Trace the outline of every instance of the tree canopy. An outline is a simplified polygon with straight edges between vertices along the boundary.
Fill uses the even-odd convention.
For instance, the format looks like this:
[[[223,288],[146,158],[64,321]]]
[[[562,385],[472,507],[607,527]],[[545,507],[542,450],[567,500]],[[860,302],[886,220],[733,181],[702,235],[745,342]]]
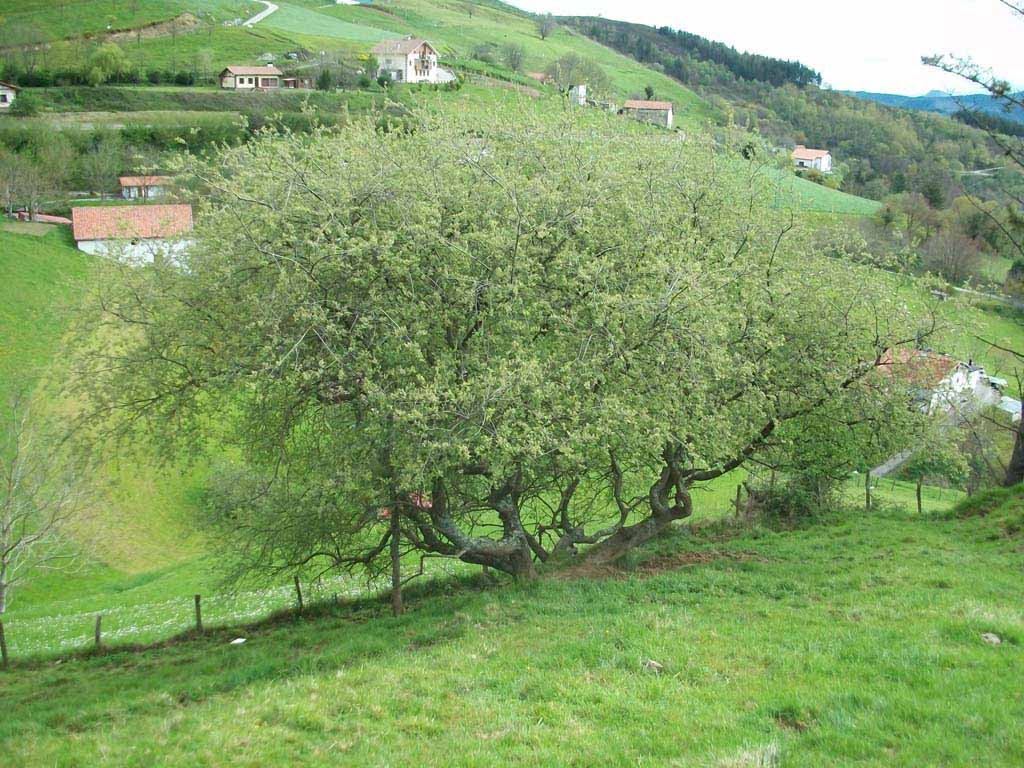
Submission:
[[[369,119],[311,137],[271,134],[208,161],[188,158],[181,177],[198,189],[196,244],[184,258],[138,267],[112,262],[101,280],[94,320],[108,328],[100,343],[84,325],[80,363],[94,412],[175,452],[184,444],[234,456],[209,504],[212,518],[252,568],[381,567],[396,523],[408,548],[524,575],[551,557],[613,558],[692,512],[691,488],[749,463],[806,453],[800,434],[840,433],[852,467],[883,449],[889,415],[907,403],[875,369],[885,350],[927,334],[893,295],[849,265],[816,254],[757,165],[707,145],[592,112],[544,117],[518,107],[505,114],[418,115],[400,130]]]

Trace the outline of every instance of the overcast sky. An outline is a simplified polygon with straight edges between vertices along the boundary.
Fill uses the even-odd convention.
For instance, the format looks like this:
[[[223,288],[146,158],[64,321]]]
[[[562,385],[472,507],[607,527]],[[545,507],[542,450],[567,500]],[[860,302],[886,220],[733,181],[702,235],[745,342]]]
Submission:
[[[798,60],[821,72],[826,83],[839,90],[863,90],[918,95],[934,90],[965,92],[962,81],[919,64],[921,55],[953,52],[970,56],[1018,86],[1024,83],[1024,19],[1017,18],[997,0],[819,0],[814,2],[794,0],[510,0],[515,5],[534,12],[551,12],[557,15],[592,15],[681,29],[752,52]]]

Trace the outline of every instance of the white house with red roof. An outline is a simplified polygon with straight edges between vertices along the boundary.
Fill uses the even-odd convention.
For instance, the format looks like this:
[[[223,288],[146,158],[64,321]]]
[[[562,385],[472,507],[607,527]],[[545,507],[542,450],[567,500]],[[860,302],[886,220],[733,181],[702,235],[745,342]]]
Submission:
[[[796,168],[801,169],[811,169],[816,170],[822,173],[831,173],[833,166],[833,159],[831,154],[828,150],[816,149],[810,149],[803,145],[798,145],[794,150],[792,154],[793,160]]]
[[[186,204],[169,205],[92,206],[72,208],[72,232],[78,248],[86,253],[114,256],[132,263],[146,263],[158,258],[173,258],[184,253],[193,242],[187,237],[193,228],[192,207]]]
[[[279,89],[281,85],[282,71],[273,66],[229,66],[220,73],[219,80],[221,88],[245,91]]]
[[[964,417],[988,407],[996,406],[1009,411],[1004,393],[1008,381],[988,374],[971,360],[965,363],[950,356],[929,350],[903,348],[896,351],[888,350],[882,355],[878,365],[883,372],[899,380],[914,393],[922,411],[932,414],[944,414],[955,417]]]
[[[626,100],[622,112],[639,120],[671,129],[674,122],[673,102],[663,101],[637,100]]]
[[[398,39],[384,40],[373,47],[371,51],[378,63],[377,76],[387,75],[394,83],[446,83],[455,79],[453,74],[438,66],[438,52],[428,41],[410,36]]]

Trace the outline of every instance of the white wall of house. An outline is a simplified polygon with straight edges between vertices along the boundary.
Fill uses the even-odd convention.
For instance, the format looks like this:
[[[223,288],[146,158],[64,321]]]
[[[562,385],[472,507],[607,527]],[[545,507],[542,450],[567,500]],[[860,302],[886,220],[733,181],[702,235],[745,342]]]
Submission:
[[[151,263],[158,258],[175,260],[186,253],[194,242],[189,240],[143,239],[134,241],[116,240],[83,240],[76,242],[79,250],[93,255],[113,257],[130,264],[138,264]]]
[[[812,161],[808,160],[799,159],[795,161],[798,168],[813,169],[817,170],[823,173],[831,173],[833,166],[831,153],[824,156],[816,158]]]
[[[225,75],[221,81],[221,87],[225,89],[244,90],[254,90],[258,88],[280,88],[280,80],[278,76],[235,75]]]
[[[436,52],[426,46],[407,54],[384,54],[379,59],[379,73],[388,73],[394,82],[420,83],[432,83],[447,82],[441,73],[445,71],[438,67]]]
[[[10,88],[4,86],[0,86],[0,110],[10,109],[16,97],[16,91]]]
[[[133,200],[138,199],[153,199],[161,197],[165,194],[164,186],[158,185],[145,186],[147,187],[132,186],[122,187],[122,194],[123,199]]]
[[[639,120],[671,129],[674,122],[674,115],[672,109],[666,110],[635,109],[630,111]]]

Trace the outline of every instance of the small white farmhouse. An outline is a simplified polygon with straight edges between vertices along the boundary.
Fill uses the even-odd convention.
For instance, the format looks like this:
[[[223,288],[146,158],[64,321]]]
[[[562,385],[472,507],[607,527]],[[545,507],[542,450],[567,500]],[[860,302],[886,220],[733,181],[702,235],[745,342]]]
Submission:
[[[661,101],[635,100],[626,100],[622,112],[639,120],[671,129],[674,122],[673,102]]]
[[[90,254],[117,256],[131,263],[152,262],[156,257],[172,258],[185,252],[192,242],[182,237],[193,230],[192,207],[186,204],[173,205],[145,205],[72,207],[72,233],[79,249]]]
[[[931,351],[903,348],[894,353],[891,349],[885,352],[879,362],[879,367],[886,373],[900,380],[914,391],[922,411],[932,414],[939,413],[961,418],[991,406],[1004,407],[1006,381],[987,374],[984,369],[970,361],[965,363],[949,356]]]
[[[122,198],[130,200],[142,199],[146,200],[153,199],[164,195],[172,180],[165,176],[121,176],[119,180]]]
[[[813,149],[809,149],[803,145],[798,145],[793,152],[793,160],[796,168],[801,169],[814,169],[826,174],[832,172],[833,162],[831,154],[828,150]]]
[[[377,76],[388,75],[395,83],[441,83],[450,82],[454,77],[450,72],[438,66],[438,54],[435,48],[426,40],[410,37],[400,39],[386,40],[374,45],[372,52],[378,62]]]
[[[12,105],[20,89],[18,86],[0,80],[0,112],[9,109]]]
[[[219,79],[221,88],[239,90],[261,90],[276,89],[280,87],[282,71],[273,66],[229,66],[220,73]]]

